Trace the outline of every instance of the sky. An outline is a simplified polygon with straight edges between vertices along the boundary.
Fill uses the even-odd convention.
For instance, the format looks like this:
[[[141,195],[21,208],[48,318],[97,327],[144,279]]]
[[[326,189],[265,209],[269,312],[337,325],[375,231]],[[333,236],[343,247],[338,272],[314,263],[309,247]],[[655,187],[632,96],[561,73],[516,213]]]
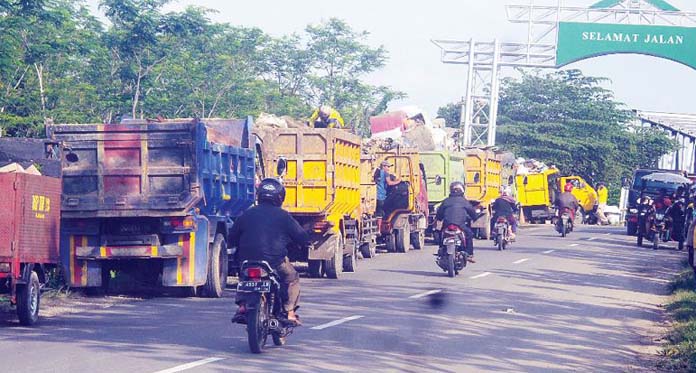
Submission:
[[[200,6],[215,10],[211,20],[242,26],[257,27],[274,36],[303,32],[306,25],[319,23],[333,17],[344,19],[356,30],[370,32],[367,43],[373,46],[384,45],[390,58],[384,67],[367,78],[371,83],[388,86],[407,93],[409,98],[393,104],[392,108],[404,105],[417,105],[434,115],[438,107],[461,99],[465,94],[466,65],[448,65],[440,62],[440,49],[431,43],[431,39],[484,40],[492,41],[496,38],[503,42],[525,42],[527,34],[527,25],[516,25],[507,21],[505,4],[529,4],[530,0],[430,0],[426,1],[360,0],[335,1],[325,0],[262,0],[250,1],[228,0],[178,0],[167,6],[166,10],[181,10],[190,5]],[[626,104],[627,108],[649,111],[696,113],[694,89],[696,85],[696,71],[674,62],[642,55],[612,55],[582,61],[564,67],[581,69],[586,75],[606,77],[611,80],[604,86],[614,91],[617,100]],[[685,11],[696,11],[694,1],[670,0],[671,4]],[[561,0],[563,6],[590,6],[595,0]],[[558,4],[552,0],[533,0],[535,4]],[[87,0],[97,13],[98,0]],[[502,75],[515,75],[514,71],[505,68]]]

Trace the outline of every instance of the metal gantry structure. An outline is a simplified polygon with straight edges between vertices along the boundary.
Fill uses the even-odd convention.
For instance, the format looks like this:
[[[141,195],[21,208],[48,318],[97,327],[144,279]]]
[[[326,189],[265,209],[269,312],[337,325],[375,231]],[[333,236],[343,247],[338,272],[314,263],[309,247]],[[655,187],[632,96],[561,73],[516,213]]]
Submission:
[[[696,26],[696,13],[680,11],[659,0],[603,0],[589,7],[566,6],[559,0],[556,5],[535,5],[533,0],[527,5],[506,5],[508,22],[527,25],[527,40],[523,42],[501,42],[497,39],[492,41],[435,39],[431,41],[441,49],[441,62],[449,64],[462,64],[468,66],[467,78],[460,125],[463,131],[463,146],[494,146],[496,142],[497,113],[500,83],[500,70],[505,67],[530,68],[556,68],[557,33],[559,22],[609,23],[614,24],[688,26]]]

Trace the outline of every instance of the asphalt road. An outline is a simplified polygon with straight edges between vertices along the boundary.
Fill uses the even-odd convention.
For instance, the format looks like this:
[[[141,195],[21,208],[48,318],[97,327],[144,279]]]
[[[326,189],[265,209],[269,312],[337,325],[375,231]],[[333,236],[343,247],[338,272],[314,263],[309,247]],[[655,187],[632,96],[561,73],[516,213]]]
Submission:
[[[234,307],[232,289],[223,299],[179,298],[157,298],[119,304],[106,310],[94,310],[43,319],[38,327],[25,328],[7,320],[0,328],[0,355],[3,372],[159,372],[278,371],[289,372],[404,371],[414,372],[535,371],[633,371],[637,354],[654,350],[661,317],[659,307],[667,292],[666,285],[686,254],[666,246],[657,251],[635,248],[635,238],[625,236],[620,228],[581,227],[563,240],[548,225],[521,230],[517,241],[508,251],[498,252],[489,241],[477,241],[476,263],[467,267],[457,278],[450,279],[433,263],[434,246],[404,254],[382,254],[374,259],[360,261],[357,273],[344,275],[339,281],[302,278],[302,317],[305,325],[291,335],[285,347],[271,347],[262,355],[252,355],[248,351],[244,326],[229,323]],[[441,305],[432,305],[433,293],[437,292]]]

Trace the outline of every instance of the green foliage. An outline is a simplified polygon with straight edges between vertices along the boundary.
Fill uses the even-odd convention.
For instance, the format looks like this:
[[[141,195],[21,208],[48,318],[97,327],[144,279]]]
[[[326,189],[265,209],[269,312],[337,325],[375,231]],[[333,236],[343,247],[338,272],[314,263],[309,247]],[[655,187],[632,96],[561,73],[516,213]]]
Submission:
[[[318,104],[327,103],[338,109],[349,124],[360,133],[368,133],[367,118],[385,110],[390,101],[403,97],[403,93],[365,83],[366,75],[382,67],[387,59],[384,47],[372,48],[366,42],[368,33],[354,31],[343,21],[334,18],[320,24],[308,26],[303,35],[272,37],[258,29],[211,22],[209,17],[211,10],[192,6],[181,12],[164,13],[161,9],[171,0],[101,0],[100,7],[109,21],[108,27],[91,15],[83,0],[25,0],[0,3],[0,120],[0,126],[9,136],[42,136],[45,118],[59,123],[86,122],[114,122],[125,116],[142,118],[163,117],[239,117],[267,112],[274,114],[307,117]]]
[[[497,134],[499,146],[522,157],[537,159],[556,166],[565,174],[578,174],[594,185],[601,181],[606,182],[611,192],[610,201],[617,202],[622,177],[630,177],[634,169],[641,167],[654,167],[661,156],[674,149],[675,144],[662,133],[649,129],[634,128],[629,125],[633,113],[623,109],[621,104],[613,100],[613,94],[600,86],[604,79],[587,77],[575,69],[543,75],[537,74],[523,74],[522,79],[507,79],[503,82],[499,107],[501,122]]]
[[[446,126],[456,128],[460,127],[461,121],[461,114],[462,108],[461,103],[450,103],[442,107],[438,108],[437,115],[439,117],[445,119]]]
[[[667,336],[667,341],[661,351],[662,358],[658,363],[658,369],[674,371],[696,371],[696,301],[695,284],[693,272],[688,264],[684,263],[685,269],[681,271],[671,283],[671,288],[674,293],[666,306],[667,311],[673,321],[672,328]]]

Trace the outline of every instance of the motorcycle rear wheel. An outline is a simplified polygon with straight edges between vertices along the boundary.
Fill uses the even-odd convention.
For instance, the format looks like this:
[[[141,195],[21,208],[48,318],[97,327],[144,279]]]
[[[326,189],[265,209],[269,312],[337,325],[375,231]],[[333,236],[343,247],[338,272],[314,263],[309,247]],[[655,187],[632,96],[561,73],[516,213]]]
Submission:
[[[658,250],[659,246],[659,238],[660,240],[659,234],[654,234],[653,239],[653,250]]]
[[[455,276],[455,267],[454,254],[447,254],[447,261],[448,265],[447,269],[448,277],[452,277],[451,278]]]
[[[505,247],[504,241],[505,242],[504,238],[499,235],[498,234],[498,238],[496,238],[498,250],[501,251],[503,251]]]
[[[566,237],[567,233],[567,228],[566,224],[562,223],[561,226],[561,237]]]
[[[267,340],[268,332],[266,321],[268,319],[266,303],[265,299],[262,297],[256,309],[251,310],[247,317],[247,326],[248,342],[251,352],[257,354],[262,352],[265,346]]]
[[[643,236],[641,232],[638,232],[637,235],[637,245],[638,247],[642,247],[643,241]]]

